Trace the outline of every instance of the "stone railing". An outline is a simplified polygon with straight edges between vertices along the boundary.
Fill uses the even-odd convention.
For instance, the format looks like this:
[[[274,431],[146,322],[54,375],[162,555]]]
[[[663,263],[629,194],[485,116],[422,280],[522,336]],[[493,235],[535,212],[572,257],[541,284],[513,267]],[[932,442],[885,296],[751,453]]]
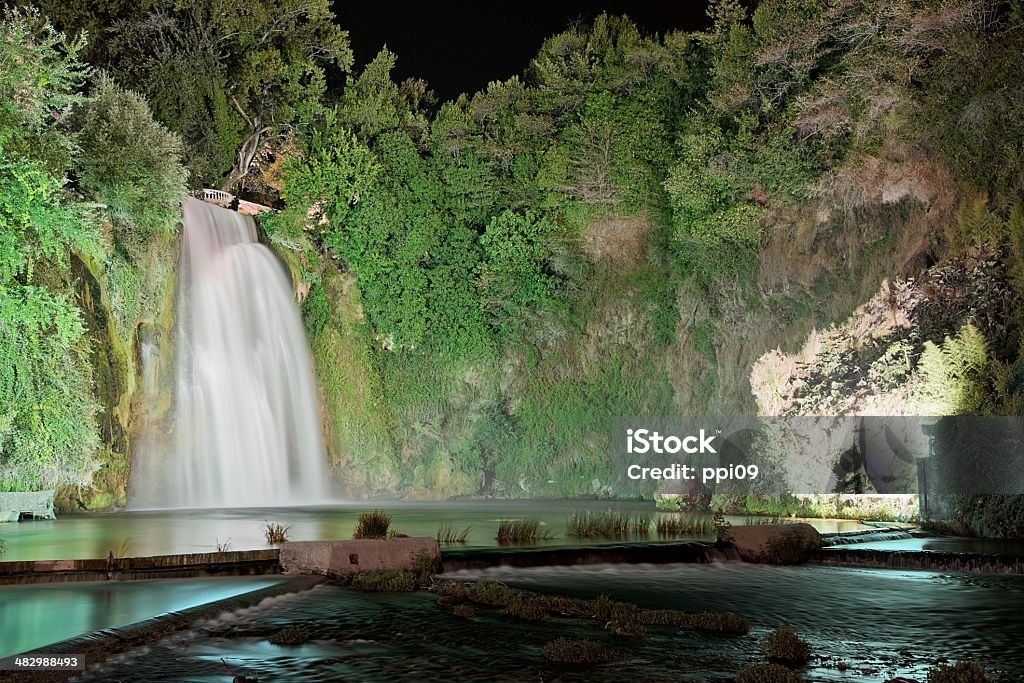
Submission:
[[[236,197],[230,193],[222,190],[204,188],[194,192],[195,196],[203,201],[225,208],[231,208],[235,203]],[[253,215],[267,211],[271,211],[271,207],[241,199],[237,199],[237,212],[247,215]]]

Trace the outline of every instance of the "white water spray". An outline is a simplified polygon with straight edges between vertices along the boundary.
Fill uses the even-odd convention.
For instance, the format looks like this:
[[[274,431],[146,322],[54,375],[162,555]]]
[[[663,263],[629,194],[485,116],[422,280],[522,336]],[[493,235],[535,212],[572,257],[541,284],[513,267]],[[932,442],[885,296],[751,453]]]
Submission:
[[[292,291],[283,267],[269,249],[258,242],[252,218],[190,198],[185,200],[178,293],[177,331],[176,442],[162,485],[164,504],[174,507],[243,507],[312,504],[325,500],[326,463],[308,348]]]

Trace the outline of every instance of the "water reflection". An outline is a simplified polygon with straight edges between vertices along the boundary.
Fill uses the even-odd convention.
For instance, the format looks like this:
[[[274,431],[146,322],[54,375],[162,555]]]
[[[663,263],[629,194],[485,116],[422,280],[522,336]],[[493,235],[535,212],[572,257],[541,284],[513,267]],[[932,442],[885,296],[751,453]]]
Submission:
[[[350,538],[360,512],[380,507],[393,515],[392,528],[407,535],[434,536],[441,525],[449,523],[458,530],[472,527],[466,544],[457,547],[492,547],[496,545],[494,538],[500,520],[526,517],[540,519],[553,533],[554,539],[539,545],[562,545],[576,543],[565,535],[566,519],[575,510],[588,510],[599,513],[610,509],[631,514],[668,515],[673,513],[655,513],[652,503],[614,503],[602,501],[474,501],[451,503],[402,503],[394,502],[356,503],[330,507],[223,509],[94,513],[62,516],[56,520],[27,522],[5,525],[2,531],[8,548],[2,559],[6,561],[25,560],[105,558],[109,550],[140,556],[163,554],[213,552],[218,544],[229,541],[233,550],[268,548],[263,535],[266,520],[290,525],[289,540],[322,540]],[[863,529],[856,521],[832,520],[807,520],[823,532]],[[745,518],[729,517],[732,524],[746,523]],[[696,536],[692,540],[708,540],[711,536]]]

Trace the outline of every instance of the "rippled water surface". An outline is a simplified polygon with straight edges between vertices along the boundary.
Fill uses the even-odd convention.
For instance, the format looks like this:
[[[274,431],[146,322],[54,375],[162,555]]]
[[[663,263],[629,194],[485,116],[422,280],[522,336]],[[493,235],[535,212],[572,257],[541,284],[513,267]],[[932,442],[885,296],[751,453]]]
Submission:
[[[331,585],[267,601],[263,606],[228,614],[173,637],[128,653],[85,675],[88,681],[115,680],[129,674],[146,681],[218,681],[226,674],[223,657],[233,669],[269,681],[621,681],[727,681],[745,664],[759,660],[758,641],[766,631],[787,623],[811,643],[815,657],[805,675],[809,681],[884,681],[899,675],[924,681],[926,669],[939,658],[976,658],[1014,680],[1024,679],[1024,646],[1018,636],[1024,629],[1024,579],[816,567],[773,567],[731,564],[646,567],[599,566],[532,569],[495,569],[483,574],[525,589],[592,597],[602,592],[649,607],[668,607],[692,611],[733,611],[749,618],[753,630],[746,636],[720,636],[652,627],[646,640],[617,640],[594,622],[554,619],[539,623],[512,621],[496,610],[479,609],[475,622],[456,618],[430,594],[367,594]],[[559,636],[595,639],[631,653],[628,661],[592,667],[559,666],[545,661],[540,653],[544,643]],[[288,624],[299,624],[313,639],[299,647],[271,646],[266,637]]]

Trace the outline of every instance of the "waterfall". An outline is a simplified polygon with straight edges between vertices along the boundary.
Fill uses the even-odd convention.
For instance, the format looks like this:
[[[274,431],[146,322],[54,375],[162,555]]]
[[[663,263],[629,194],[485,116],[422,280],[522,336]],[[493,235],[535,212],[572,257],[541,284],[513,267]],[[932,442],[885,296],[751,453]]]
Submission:
[[[159,483],[164,504],[173,507],[251,507],[318,503],[326,499],[326,463],[309,351],[288,276],[275,255],[258,241],[253,218],[190,198],[185,199],[178,292],[176,357],[175,444],[164,470],[165,481]]]

